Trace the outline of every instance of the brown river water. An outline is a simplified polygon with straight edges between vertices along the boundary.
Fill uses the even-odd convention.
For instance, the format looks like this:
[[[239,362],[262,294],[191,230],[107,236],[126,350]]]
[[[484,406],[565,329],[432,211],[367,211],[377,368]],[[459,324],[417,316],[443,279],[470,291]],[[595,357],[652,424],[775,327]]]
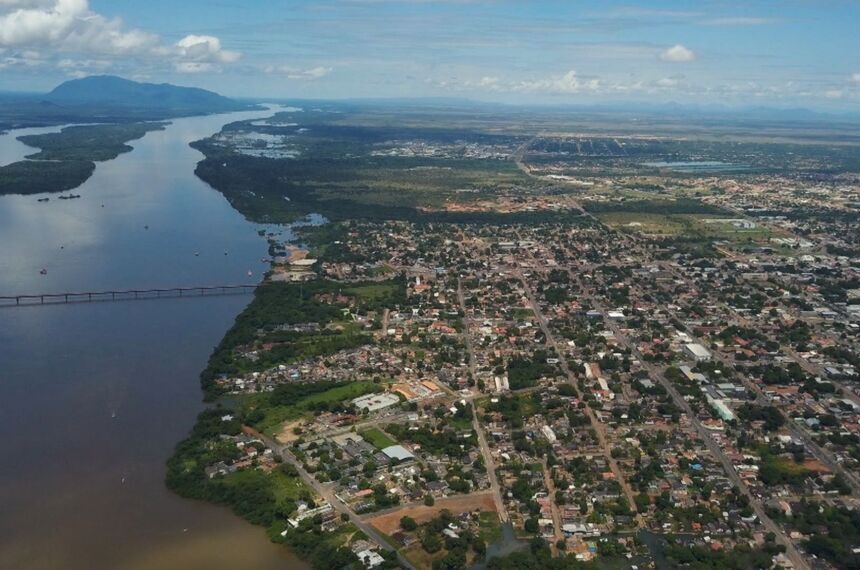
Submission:
[[[308,568],[285,548],[270,543],[262,529],[242,521],[227,509],[178,498],[164,487],[165,461],[176,443],[187,434],[202,406],[198,377],[212,349],[251,297],[240,296],[0,308],[0,569],[33,570],[156,569],[299,569]],[[238,284],[256,281],[265,269],[266,242],[256,234],[260,227],[245,220],[217,193],[192,174],[201,155],[187,143],[216,132],[228,121],[268,116],[270,111],[179,119],[162,132],[152,132],[131,144],[135,150],[98,166],[93,177],[74,192],[80,199],[39,203],[36,196],[0,196],[0,295],[161,287]],[[24,153],[12,134],[0,135],[0,164],[19,159]]]

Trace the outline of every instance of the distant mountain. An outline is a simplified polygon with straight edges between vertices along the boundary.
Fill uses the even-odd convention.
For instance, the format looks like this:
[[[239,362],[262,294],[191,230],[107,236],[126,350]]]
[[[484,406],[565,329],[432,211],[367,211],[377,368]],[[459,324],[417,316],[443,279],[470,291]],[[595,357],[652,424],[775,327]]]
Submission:
[[[142,83],[114,76],[103,75],[71,80],[63,83],[45,96],[44,100],[61,106],[97,106],[107,108],[119,108],[156,110],[179,114],[189,114],[233,111],[247,109],[248,105],[236,101],[213,92],[198,88],[182,87],[164,83],[160,84]]]

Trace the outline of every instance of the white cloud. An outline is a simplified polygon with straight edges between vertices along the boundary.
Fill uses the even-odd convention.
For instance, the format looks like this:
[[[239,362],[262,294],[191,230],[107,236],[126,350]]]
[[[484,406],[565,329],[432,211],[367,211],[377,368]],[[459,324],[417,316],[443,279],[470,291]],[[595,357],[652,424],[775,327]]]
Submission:
[[[495,76],[484,76],[476,80],[458,80],[426,79],[425,81],[439,87],[498,93],[570,94],[584,92],[598,92],[603,85],[598,78],[581,78],[574,69],[563,74],[544,78],[525,80],[505,80]]]
[[[215,64],[207,62],[185,61],[178,61],[174,63],[174,68],[177,72],[189,74],[201,73],[219,71],[220,67]]]
[[[269,74],[282,75],[289,79],[294,80],[310,81],[319,79],[328,75],[332,72],[332,67],[319,66],[307,69],[301,69],[289,66],[267,66],[263,70]]]
[[[232,63],[238,61],[242,55],[237,52],[222,49],[220,41],[217,37],[201,35],[187,35],[176,43],[176,47],[182,59],[195,62],[222,63]]]
[[[575,70],[571,70],[563,75],[549,78],[529,81],[522,81],[514,85],[509,89],[513,91],[559,94],[569,94],[578,93],[584,91],[595,91],[599,89],[600,83],[598,79],[591,79],[583,81],[577,74]]]
[[[91,10],[87,0],[0,0],[0,48],[37,49],[47,52],[58,66],[66,70],[70,69],[69,63],[74,55],[86,62],[92,55],[102,59],[137,58],[157,63],[162,62],[173,63],[175,68],[199,71],[206,68],[217,69],[218,64],[234,63],[242,56],[237,52],[223,49],[218,38],[204,35],[188,35],[173,45],[166,44],[159,36],[139,29],[127,28],[120,18],[108,18]]]
[[[0,57],[0,69],[16,67],[21,68],[33,68],[41,66],[45,64],[45,60],[39,52],[34,50],[29,50],[9,52],[6,49],[0,52],[3,57]]]
[[[660,53],[660,59],[667,62],[688,62],[696,60],[696,54],[691,50],[681,44],[677,44]]]
[[[70,75],[75,77],[88,75],[97,72],[102,72],[111,67],[111,62],[104,59],[84,59],[80,60],[68,58],[56,61],[56,66]]]
[[[79,51],[121,54],[155,47],[159,41],[158,36],[136,29],[124,30],[121,19],[109,19],[90,10],[87,0],[4,0],[0,5],[0,44],[9,47],[37,46],[65,51]]]
[[[852,73],[851,79],[853,82],[860,83],[860,73],[854,73],[853,75]]]

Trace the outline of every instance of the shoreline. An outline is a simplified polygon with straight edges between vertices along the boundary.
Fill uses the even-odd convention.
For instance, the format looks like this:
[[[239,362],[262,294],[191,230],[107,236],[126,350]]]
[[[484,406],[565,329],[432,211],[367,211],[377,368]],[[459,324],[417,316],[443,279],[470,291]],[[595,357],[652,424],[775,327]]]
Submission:
[[[169,491],[183,498],[227,508],[246,523],[264,530],[269,541],[295,556],[310,568],[328,569],[332,560],[342,560],[345,564],[358,561],[350,551],[332,544],[332,538],[339,539],[342,531],[349,533],[348,542],[379,532],[362,522],[344,506],[336,503],[305,470],[284,444],[257,431],[243,422],[237,422],[233,416],[241,405],[231,394],[213,391],[211,370],[213,363],[243,317],[253,306],[267,287],[291,286],[290,282],[271,280],[269,276],[298,260],[306,259],[313,248],[302,242],[301,229],[319,227],[328,222],[323,218],[311,214],[293,223],[277,224],[281,234],[260,231],[260,236],[268,242],[270,253],[285,253],[284,265],[277,265],[273,254],[269,269],[255,289],[253,298],[237,316],[232,326],[226,330],[210,355],[208,364],[200,373],[200,386],[204,408],[197,417],[187,437],[179,441],[167,462],[166,486]],[[255,468],[239,472],[252,481],[248,485],[252,491],[233,494],[218,487],[217,482],[199,478],[192,480],[177,474],[181,464],[187,463],[189,450],[200,439],[215,433],[222,439],[232,437],[242,441],[254,440],[250,445],[263,444],[250,460]],[[264,502],[272,503],[272,497],[265,494],[267,476],[280,484],[294,486],[299,490],[296,499],[313,503],[312,498],[319,498],[339,513],[343,523],[351,516],[353,520],[336,531],[333,537],[318,537],[298,534],[299,528],[289,534],[285,517],[267,511]],[[291,237],[279,242],[275,237],[283,237],[284,229]],[[383,548],[387,547],[386,541],[377,535],[376,539]],[[322,279],[315,272],[315,282]],[[266,476],[257,476],[262,471]]]

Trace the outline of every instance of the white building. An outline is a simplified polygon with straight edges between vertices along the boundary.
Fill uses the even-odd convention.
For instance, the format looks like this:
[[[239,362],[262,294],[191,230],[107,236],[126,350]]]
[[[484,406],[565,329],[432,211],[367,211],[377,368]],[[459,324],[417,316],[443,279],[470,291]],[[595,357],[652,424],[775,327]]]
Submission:
[[[386,561],[379,553],[368,549],[357,553],[357,556],[365,566],[367,568],[373,568],[382,564]]]
[[[361,410],[365,409],[371,412],[377,411],[391,406],[397,404],[400,400],[398,396],[388,393],[384,393],[380,394],[371,394],[354,399],[352,403],[355,407]]]
[[[689,357],[699,362],[708,361],[711,359],[711,354],[703,345],[696,343],[689,343],[684,346],[684,353]]]

